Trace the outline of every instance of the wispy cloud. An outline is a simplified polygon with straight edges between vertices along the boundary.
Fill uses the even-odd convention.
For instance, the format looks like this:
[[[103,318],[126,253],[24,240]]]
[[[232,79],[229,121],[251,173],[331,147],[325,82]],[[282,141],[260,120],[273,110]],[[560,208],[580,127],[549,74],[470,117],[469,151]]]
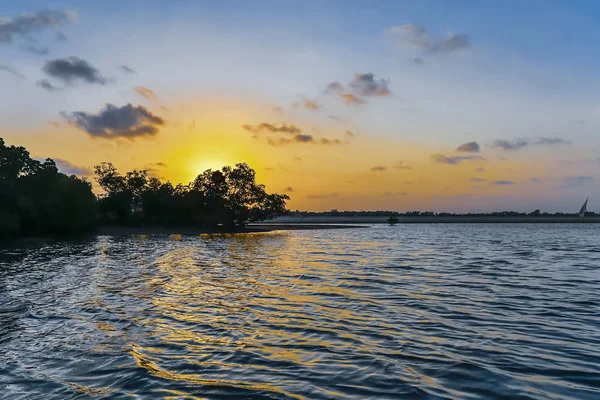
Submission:
[[[301,162],[302,162],[302,159],[299,157],[294,157],[294,161]]]
[[[86,61],[76,57],[67,57],[69,58],[58,59],[47,61],[42,69],[48,76],[61,81],[66,84],[71,84],[76,81],[82,81],[93,84],[105,85],[107,81],[100,73],[99,71]]]
[[[120,65],[119,67],[121,71],[127,74],[134,74],[136,72],[135,70],[131,68],[126,65]]]
[[[412,60],[412,62],[414,65],[423,66],[424,64],[424,60],[422,58],[418,57]]]
[[[272,111],[278,114],[283,114],[284,112],[283,108],[279,106],[274,106],[276,107],[272,107]]]
[[[350,137],[354,137],[356,135],[350,130],[346,130],[345,133],[345,135]]]
[[[387,170],[387,167],[385,166],[375,166],[371,168],[371,172],[383,172]]]
[[[337,139],[333,139],[323,138],[317,139],[311,135],[305,134],[296,134],[291,139],[287,138],[281,138],[275,139],[268,137],[267,141],[269,145],[277,147],[292,144],[310,144],[333,145],[338,145],[342,144],[341,140]]]
[[[300,102],[301,103],[297,103],[293,106],[298,107],[302,107],[307,110],[311,111],[315,111],[321,109],[322,105],[319,104],[315,101],[310,99],[305,99]]]
[[[152,90],[145,87],[138,86],[133,89],[137,94],[138,94],[143,97],[152,101],[158,101],[158,96]]]
[[[4,65],[0,65],[0,71],[3,71],[8,73],[19,79],[23,79],[26,77],[22,74],[17,70],[11,67]]]
[[[108,139],[126,138],[132,140],[136,138],[153,136],[159,133],[159,128],[165,124],[164,119],[152,113],[144,107],[140,105],[136,106],[129,104],[119,107],[115,106],[111,104],[107,104],[98,114],[91,114],[80,111],[68,114],[62,113],[64,118],[78,128],[86,132],[92,137]]]
[[[477,153],[480,151],[480,147],[478,143],[476,142],[468,142],[461,145],[456,148],[456,151],[460,152]]]
[[[539,184],[544,182],[539,178],[535,177],[533,177],[528,180],[532,183],[537,183]]]
[[[484,182],[487,180],[483,178],[479,178],[476,177],[469,179],[473,182],[479,183]]]
[[[558,145],[571,144],[570,140],[566,140],[559,138],[541,137],[533,144],[540,145]]]
[[[340,93],[339,96],[343,100],[345,104],[349,106],[352,105],[359,105],[366,104],[367,100],[350,93]]]
[[[491,184],[496,185],[511,185],[516,184],[512,181],[508,180],[496,180],[492,182],[491,183]]]
[[[90,176],[94,173],[90,168],[78,166],[66,160],[59,158],[51,158],[54,162],[58,170],[63,173],[67,175]],[[45,161],[45,158],[36,157],[36,159],[41,162]]]
[[[350,82],[349,86],[356,95],[367,97],[372,96],[388,96],[392,94],[389,88],[389,80],[383,79],[376,80],[373,73],[356,73],[353,80]]]
[[[479,168],[478,168],[474,171],[481,173],[485,172],[485,168],[481,167]]]
[[[287,187],[283,190],[285,193],[293,193],[294,191],[294,190],[291,186],[289,186]]]
[[[386,196],[392,197],[399,196],[406,196],[409,194],[406,192],[384,192],[383,195]]]
[[[408,25],[396,26],[389,28],[388,32],[399,37],[401,44],[418,48],[428,53],[433,54],[450,53],[466,49],[470,47],[470,39],[468,35],[464,34],[452,33],[444,38],[432,38],[425,27],[417,25],[409,24]]]
[[[51,127],[55,129],[59,129],[61,125],[60,124],[59,122],[53,121],[48,121],[47,124]]]
[[[27,51],[33,54],[41,56],[49,54],[49,49],[46,47],[36,44],[27,44],[20,46],[23,50]]]
[[[63,90],[60,88],[55,86],[46,79],[41,79],[43,80],[38,80],[35,85],[47,91],[51,92]]]
[[[562,178],[564,179],[564,186],[568,188],[585,186],[588,185],[593,184],[595,181],[594,177],[590,176],[570,176]]]
[[[496,140],[492,143],[491,147],[494,148],[498,148],[507,151],[511,151],[518,150],[522,148],[527,146],[529,144],[527,140],[523,139],[517,139],[519,140],[511,141],[513,142],[506,140]]]
[[[448,157],[440,154],[435,154],[430,157],[434,163],[453,165],[457,165],[463,161],[470,160],[484,160],[484,158],[479,156],[452,156]]]
[[[252,125],[246,124],[242,125],[242,128],[250,132],[255,133],[262,133],[266,132],[273,133],[284,133],[297,135],[302,133],[302,130],[294,125],[289,125],[285,123],[282,123],[278,125],[264,122],[257,125]]]

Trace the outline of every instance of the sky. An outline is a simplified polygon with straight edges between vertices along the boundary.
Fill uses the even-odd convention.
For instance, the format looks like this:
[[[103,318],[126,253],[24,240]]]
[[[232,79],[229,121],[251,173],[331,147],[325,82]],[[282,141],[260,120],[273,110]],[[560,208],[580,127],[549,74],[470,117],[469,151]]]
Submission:
[[[122,172],[137,168],[174,183],[189,183],[199,172],[241,162],[249,163],[269,191],[289,194],[291,210],[375,210],[456,212],[519,211],[576,212],[588,195],[590,211],[600,204],[600,55],[596,50],[600,41],[600,3],[593,1],[340,1],[196,1],[170,0],[89,1],[5,0],[0,5],[0,135],[7,143],[26,147],[34,158],[53,158],[63,172],[92,178],[93,165],[110,160]]]

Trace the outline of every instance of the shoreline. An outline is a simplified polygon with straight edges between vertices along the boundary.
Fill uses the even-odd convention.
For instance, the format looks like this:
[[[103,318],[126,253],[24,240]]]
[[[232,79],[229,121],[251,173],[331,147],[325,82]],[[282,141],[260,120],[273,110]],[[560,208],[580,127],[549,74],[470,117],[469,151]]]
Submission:
[[[140,227],[116,226],[100,226],[93,231],[90,235],[107,236],[153,235],[167,235],[178,234],[182,235],[221,234],[260,233],[266,233],[276,231],[299,230],[319,230],[338,229],[369,228],[366,226],[360,226],[345,224],[340,225],[302,224],[280,224],[259,223],[255,224],[251,224],[243,228],[233,229],[222,229],[195,227],[158,227],[154,226]]]
[[[398,225],[407,224],[461,224],[505,224],[509,223],[526,224],[554,224],[558,223],[581,224],[600,223],[600,217],[594,216],[585,217],[573,216],[465,216],[397,216],[398,220]],[[292,225],[313,224],[387,224],[388,216],[368,217],[357,216],[353,217],[317,216],[309,216],[307,217],[282,217],[266,222],[260,223],[263,225],[269,225],[288,224]]]

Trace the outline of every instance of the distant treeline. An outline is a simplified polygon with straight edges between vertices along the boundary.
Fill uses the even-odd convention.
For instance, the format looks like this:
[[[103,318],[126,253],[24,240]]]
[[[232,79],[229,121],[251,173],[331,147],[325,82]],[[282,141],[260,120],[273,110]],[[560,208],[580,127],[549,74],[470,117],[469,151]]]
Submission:
[[[14,237],[24,235],[66,234],[87,231],[100,224],[129,225],[154,225],[167,226],[180,225],[227,229],[241,227],[249,222],[263,220],[286,211],[287,195],[267,193],[264,185],[256,183],[254,170],[244,163],[228,166],[216,171],[208,170],[198,175],[194,181],[186,185],[175,185],[150,176],[143,170],[134,170],[121,175],[111,163],[101,163],[95,167],[95,179],[105,193],[97,197],[92,190],[92,184],[84,178],[66,175],[60,172],[52,158],[41,161],[31,158],[25,147],[9,146],[0,137],[0,237]]]
[[[320,212],[300,211],[298,210],[289,212],[287,215],[293,217],[383,217],[388,217],[392,216],[401,217],[406,217],[435,216],[446,217],[455,216],[484,217],[495,217],[540,216],[540,217],[547,216],[573,217],[579,215],[576,213],[562,213],[558,212],[554,213],[541,212],[540,209],[527,213],[512,211],[506,211],[486,213],[450,213],[442,212],[438,213],[430,211],[410,211],[403,213],[392,211],[339,211],[334,209],[330,211]],[[600,214],[593,212],[586,212],[585,216],[598,216]]]

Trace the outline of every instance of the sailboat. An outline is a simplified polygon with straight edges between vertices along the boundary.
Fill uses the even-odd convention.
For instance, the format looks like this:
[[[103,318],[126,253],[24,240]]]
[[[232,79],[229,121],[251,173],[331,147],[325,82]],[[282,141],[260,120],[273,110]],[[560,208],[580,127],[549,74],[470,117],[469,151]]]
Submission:
[[[586,198],[586,200],[580,210],[579,215],[580,217],[584,217],[586,212],[587,212],[587,208],[588,198]]]

